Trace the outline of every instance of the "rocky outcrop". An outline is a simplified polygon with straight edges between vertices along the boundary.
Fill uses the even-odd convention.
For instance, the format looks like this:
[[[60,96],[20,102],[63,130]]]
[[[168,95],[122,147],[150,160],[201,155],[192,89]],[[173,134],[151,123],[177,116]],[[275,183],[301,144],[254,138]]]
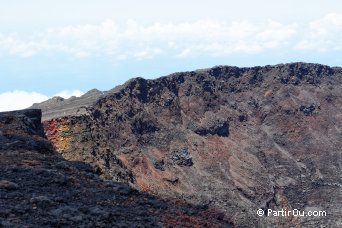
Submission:
[[[88,164],[77,161],[68,161],[62,158],[59,154],[52,150],[51,144],[45,139],[40,121],[41,115],[40,110],[25,110],[21,111],[0,113],[0,223],[0,227],[228,227],[232,225],[223,218],[221,213],[213,208],[205,207],[201,205],[191,205],[181,200],[161,199],[146,193],[142,193],[126,184],[109,181],[105,181],[98,176],[98,172]],[[63,129],[58,132],[62,134],[68,131]]]
[[[183,198],[191,202],[217,207],[224,211],[224,218],[230,220],[237,226],[301,226],[323,226],[338,227],[341,223],[341,196],[342,100],[342,69],[317,64],[293,63],[262,67],[244,68],[220,66],[202,70],[179,73],[153,80],[147,80],[140,78],[133,79],[100,97],[80,115],[61,115],[56,108],[54,118],[46,118],[44,128],[48,138],[53,142],[56,149],[67,159],[83,161],[97,166],[103,177],[129,183],[144,191],[162,196]],[[255,214],[258,209],[280,210],[285,209],[312,210],[326,210],[326,217],[260,217]]]
[[[52,144],[46,139],[43,128],[41,122],[41,110],[37,109],[29,109],[27,110],[11,112],[5,112],[1,113],[0,118],[0,150],[12,150],[25,148],[27,150],[34,150],[41,151],[45,153],[51,153],[53,150]]]

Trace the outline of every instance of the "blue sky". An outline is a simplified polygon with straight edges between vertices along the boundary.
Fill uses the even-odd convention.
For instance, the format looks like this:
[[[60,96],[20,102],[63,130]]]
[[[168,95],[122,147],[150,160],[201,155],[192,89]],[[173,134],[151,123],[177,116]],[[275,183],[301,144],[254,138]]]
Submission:
[[[0,111],[29,107],[34,102],[39,102],[56,95],[67,97],[81,94],[93,88],[108,90],[136,76],[154,78],[176,72],[211,67],[216,65],[254,66],[299,61],[320,63],[332,66],[342,66],[342,1],[338,0],[325,1],[321,0],[257,0],[251,1],[209,0],[185,1],[175,0],[166,2],[153,0],[138,1],[128,0],[124,1],[88,0],[59,1],[39,0],[22,1],[18,0],[6,1],[0,0]]]

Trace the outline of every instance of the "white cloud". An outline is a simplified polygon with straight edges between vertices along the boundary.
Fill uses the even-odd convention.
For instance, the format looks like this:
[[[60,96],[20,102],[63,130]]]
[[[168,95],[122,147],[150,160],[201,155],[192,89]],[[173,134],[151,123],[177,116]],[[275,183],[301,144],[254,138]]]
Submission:
[[[31,92],[21,91],[16,90],[14,91],[1,93],[0,96],[0,111],[8,111],[27,108],[36,102],[41,102],[48,99],[49,97],[39,93],[35,92]]]
[[[185,58],[191,55],[191,49],[189,48],[187,48],[183,50],[182,49],[181,53],[177,54],[177,56],[175,57],[181,58]]]
[[[40,93],[34,92],[29,92],[25,91],[15,90],[16,91],[12,91],[1,93],[0,96],[0,111],[7,111],[23,109],[30,107],[33,103],[38,103],[46,100],[52,97],[50,97]],[[83,92],[76,90],[70,91],[66,90],[58,93],[53,96],[60,96],[64,98],[68,98],[72,96],[79,96],[83,95]]]
[[[230,22],[214,20],[204,20],[189,22],[143,24],[133,20],[128,20],[123,26],[111,20],[107,20],[99,24],[73,25],[57,28],[51,28],[45,31],[38,32],[24,38],[14,34],[0,35],[0,52],[25,57],[44,54],[64,53],[79,58],[85,58],[91,56],[108,56],[119,60],[155,58],[161,55],[165,55],[182,58],[201,55],[212,56],[225,56],[235,54],[252,54],[275,50],[300,50],[304,49],[315,50],[338,50],[342,48],[342,14],[330,14],[307,24],[299,24],[293,23],[285,24],[274,21],[263,22],[235,21]]]
[[[331,13],[333,14],[329,14],[322,18],[314,21],[310,23],[308,30],[300,41],[296,44],[295,48],[301,50],[309,50],[328,51],[332,50],[336,51],[342,49],[342,14],[337,14]]]

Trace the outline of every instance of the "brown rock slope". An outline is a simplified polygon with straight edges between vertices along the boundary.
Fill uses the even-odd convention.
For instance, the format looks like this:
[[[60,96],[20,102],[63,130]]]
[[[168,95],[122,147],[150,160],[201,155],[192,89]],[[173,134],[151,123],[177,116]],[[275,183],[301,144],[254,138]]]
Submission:
[[[81,115],[64,115],[43,121],[45,132],[56,148],[66,159],[83,161],[92,164],[106,178],[129,183],[144,191],[162,196],[171,196],[184,198],[193,203],[214,206],[224,211],[226,220],[231,220],[237,226],[319,226],[339,227],[342,222],[341,175],[342,119],[342,69],[315,64],[294,63],[263,67],[243,68],[221,66],[203,70],[179,73],[153,80],[138,78],[130,80],[120,88],[101,97]],[[327,216],[315,217],[311,216],[259,217],[255,213],[258,208],[275,210],[288,209],[327,211]]]
[[[163,200],[145,193],[141,193],[125,184],[109,181],[103,181],[92,167],[82,162],[76,161],[67,161],[54,151],[50,142],[42,135],[41,110],[30,109],[23,111],[0,113],[0,227],[213,227],[226,227],[231,225],[223,217],[221,213],[207,207],[190,205],[181,200]]]

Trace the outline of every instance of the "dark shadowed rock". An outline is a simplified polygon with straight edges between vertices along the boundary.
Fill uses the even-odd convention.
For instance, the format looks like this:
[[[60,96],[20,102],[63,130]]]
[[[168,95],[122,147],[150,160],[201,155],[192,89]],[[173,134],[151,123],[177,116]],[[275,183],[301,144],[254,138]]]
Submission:
[[[43,153],[48,153],[52,151],[52,144],[46,139],[43,128],[41,122],[41,110],[37,109],[29,109],[25,110],[10,112],[4,112],[0,113],[0,150],[20,149],[24,147],[29,150],[35,150],[39,151]]]
[[[8,190],[15,190],[19,188],[19,185],[13,182],[5,180],[1,180],[0,183],[0,188]]]
[[[164,168],[165,164],[163,159],[161,160],[157,160],[153,161],[154,166],[155,168],[160,170],[163,171],[165,170],[165,166]]]
[[[172,151],[171,155],[171,159],[174,164],[181,166],[192,166],[193,164],[192,157],[187,148],[182,148],[184,149],[176,150]]]
[[[316,109],[314,105],[311,105],[307,106],[301,105],[300,107],[300,111],[301,111],[307,116],[312,115],[315,110]]]

